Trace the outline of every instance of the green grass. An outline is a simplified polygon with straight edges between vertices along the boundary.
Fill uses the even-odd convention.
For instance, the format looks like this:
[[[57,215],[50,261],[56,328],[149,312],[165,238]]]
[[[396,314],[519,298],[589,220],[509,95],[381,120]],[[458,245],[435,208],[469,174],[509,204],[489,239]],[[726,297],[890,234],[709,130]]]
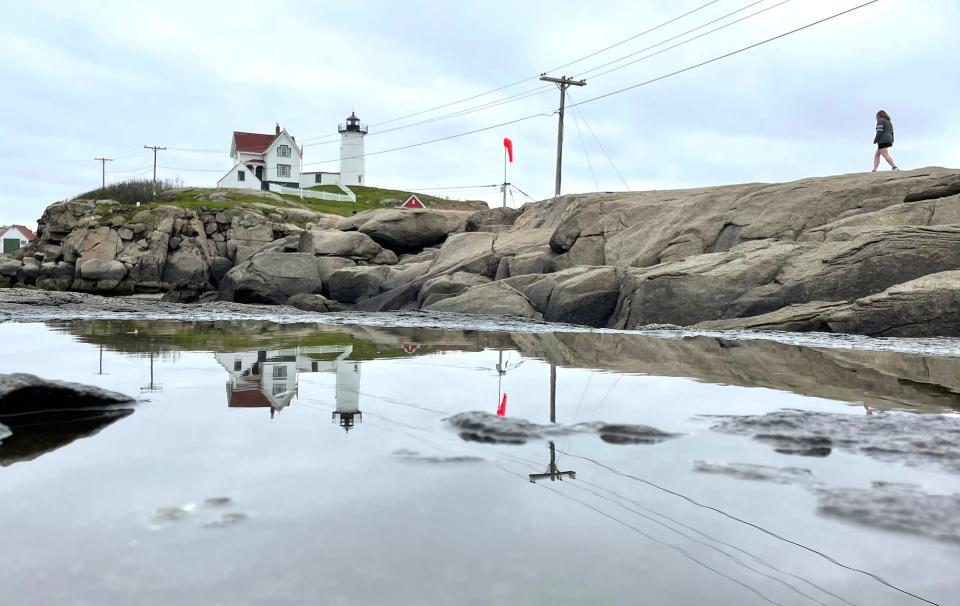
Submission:
[[[125,199],[114,204],[98,205],[97,214],[106,217],[120,216],[129,221],[138,212],[166,205],[196,210],[216,210],[255,205],[266,205],[281,208],[304,208],[320,213],[348,216],[360,211],[385,208],[380,202],[388,199],[405,201],[412,192],[363,186],[351,187],[357,198],[356,202],[343,202],[305,197],[301,200],[298,195],[277,194],[281,200],[264,197],[238,190],[224,190],[213,188],[190,188],[181,190],[162,192],[155,201],[142,202],[139,207]],[[484,202],[448,200],[425,194],[416,194],[429,208],[460,210],[479,210],[487,207]],[[336,185],[319,185],[308,189],[338,194],[344,193]],[[88,199],[104,199],[109,192],[96,190]],[[213,200],[209,197],[215,194],[227,196],[227,200]],[[130,191],[140,184],[130,184]]]
[[[380,202],[387,199],[399,200],[397,205],[401,204],[414,192],[365,186],[348,186],[355,193],[357,200],[355,209],[359,211],[371,208],[383,208]],[[418,198],[429,207],[440,209],[466,209],[472,206],[479,210],[487,207],[486,203],[478,201],[468,201],[450,200],[426,194],[416,193]],[[335,185],[319,185],[309,188],[312,190],[343,194],[341,189]],[[312,200],[317,203],[326,201]]]
[[[215,321],[199,322],[160,320],[150,321],[128,320],[81,320],[69,322],[53,322],[50,326],[72,335],[81,342],[104,346],[110,350],[132,354],[157,353],[168,353],[180,351],[208,351],[218,353],[227,352],[282,349],[328,345],[351,345],[353,349],[350,360],[365,360],[409,357],[399,346],[373,342],[317,324],[277,324],[259,321]],[[438,348],[425,346],[416,351],[414,355],[434,353]]]

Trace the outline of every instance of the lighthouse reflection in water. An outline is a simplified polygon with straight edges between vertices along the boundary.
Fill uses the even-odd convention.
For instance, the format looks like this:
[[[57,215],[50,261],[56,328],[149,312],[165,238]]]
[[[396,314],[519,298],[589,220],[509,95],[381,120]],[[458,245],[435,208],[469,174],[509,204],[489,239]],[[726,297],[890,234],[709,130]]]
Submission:
[[[227,403],[230,408],[262,408],[268,410],[271,418],[278,412],[289,406],[299,391],[299,374],[324,372],[336,374],[335,406],[332,417],[346,432],[362,421],[362,413],[359,408],[360,362],[349,359],[354,347],[350,345],[329,345],[270,350],[232,352],[215,354],[219,363],[230,374],[226,386]]]

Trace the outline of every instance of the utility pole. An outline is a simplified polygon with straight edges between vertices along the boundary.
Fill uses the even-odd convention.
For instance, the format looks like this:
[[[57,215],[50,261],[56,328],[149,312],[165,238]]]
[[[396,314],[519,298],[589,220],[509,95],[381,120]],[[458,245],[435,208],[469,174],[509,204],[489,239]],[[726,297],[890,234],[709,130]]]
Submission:
[[[560,91],[560,103],[558,113],[559,117],[558,128],[557,153],[556,173],[555,182],[555,196],[559,198],[561,190],[562,156],[563,142],[564,119],[566,90],[569,86],[585,86],[586,80],[574,80],[565,76],[559,78],[549,77],[541,73],[540,80],[557,84]]]
[[[158,146],[152,146],[144,145],[144,148],[153,150],[153,187],[152,189],[153,193],[153,197],[156,197],[156,179],[157,157],[157,152],[160,150],[166,150],[166,147]]]
[[[102,168],[102,184],[101,188],[105,188],[105,163],[108,161],[113,161],[113,159],[104,157],[97,157],[93,159],[101,162]]]

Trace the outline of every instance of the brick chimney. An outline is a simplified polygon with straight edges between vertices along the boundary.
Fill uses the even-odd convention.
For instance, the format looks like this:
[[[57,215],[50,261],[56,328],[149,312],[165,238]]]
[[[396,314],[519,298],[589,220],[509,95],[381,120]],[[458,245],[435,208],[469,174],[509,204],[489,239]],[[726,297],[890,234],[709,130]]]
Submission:
[[[275,129],[275,135],[277,136],[280,134],[281,130],[281,129],[278,123],[277,122]]]

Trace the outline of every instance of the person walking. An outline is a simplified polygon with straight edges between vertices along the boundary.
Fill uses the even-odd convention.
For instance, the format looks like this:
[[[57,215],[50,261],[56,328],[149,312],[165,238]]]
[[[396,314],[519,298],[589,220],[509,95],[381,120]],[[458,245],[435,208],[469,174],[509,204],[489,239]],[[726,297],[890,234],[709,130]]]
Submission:
[[[878,146],[874,157],[873,172],[876,172],[879,166],[881,157],[883,157],[890,166],[891,170],[898,171],[899,169],[890,155],[888,149],[893,146],[894,138],[894,132],[890,116],[883,110],[879,110],[876,115],[877,122],[874,143]]]

